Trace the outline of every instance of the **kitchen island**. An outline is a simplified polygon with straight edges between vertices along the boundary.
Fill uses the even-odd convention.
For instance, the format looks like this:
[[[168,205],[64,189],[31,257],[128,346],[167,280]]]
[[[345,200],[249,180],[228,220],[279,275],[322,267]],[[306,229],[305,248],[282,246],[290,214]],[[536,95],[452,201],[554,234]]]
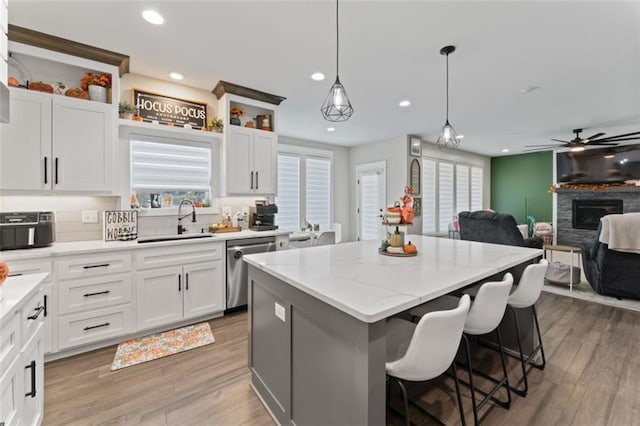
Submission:
[[[279,424],[385,424],[385,327],[387,318],[430,300],[477,282],[512,267],[531,262],[541,256],[542,250],[431,237],[408,236],[418,249],[418,256],[403,258],[382,256],[377,253],[379,241],[359,242],[245,256],[249,266],[249,322],[250,326],[249,363],[252,375],[252,387]]]

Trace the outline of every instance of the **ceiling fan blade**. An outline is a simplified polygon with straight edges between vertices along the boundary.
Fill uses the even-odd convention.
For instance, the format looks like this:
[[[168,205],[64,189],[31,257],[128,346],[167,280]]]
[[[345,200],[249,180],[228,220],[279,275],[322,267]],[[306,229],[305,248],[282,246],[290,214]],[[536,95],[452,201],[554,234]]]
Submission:
[[[526,149],[521,152],[529,152],[542,151],[546,151],[551,150],[557,147],[554,146],[554,147],[549,146],[551,147],[541,148]]]
[[[609,141],[614,139],[623,138],[631,136],[640,136],[640,132],[631,132],[633,133],[623,134],[619,135],[611,136],[604,138],[597,139],[596,141]]]
[[[603,141],[606,143],[613,142],[623,141],[640,140],[640,136],[636,137],[632,137],[626,138],[613,139]],[[591,145],[596,144],[602,143],[600,139],[599,141],[595,141],[594,143],[590,143]]]
[[[557,139],[551,139],[549,140],[563,143],[570,143],[570,141],[561,140]]]
[[[607,142],[591,142],[586,145],[591,146],[615,146],[619,145],[618,143],[614,143],[614,142],[609,141]]]
[[[548,147],[557,148],[561,148],[560,146],[554,145],[525,145],[525,147]]]
[[[605,135],[607,133],[605,133],[599,132],[601,133],[597,133],[587,138],[582,139],[591,141]]]

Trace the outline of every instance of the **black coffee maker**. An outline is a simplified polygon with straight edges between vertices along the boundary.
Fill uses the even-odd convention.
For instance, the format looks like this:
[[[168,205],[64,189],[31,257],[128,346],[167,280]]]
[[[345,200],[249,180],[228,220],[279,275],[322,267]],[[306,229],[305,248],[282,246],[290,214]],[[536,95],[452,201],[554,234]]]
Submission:
[[[275,216],[278,212],[277,205],[273,204],[269,204],[265,201],[256,201],[255,207],[250,207],[250,219],[249,225],[251,230],[258,231],[276,230],[278,227],[275,223]]]

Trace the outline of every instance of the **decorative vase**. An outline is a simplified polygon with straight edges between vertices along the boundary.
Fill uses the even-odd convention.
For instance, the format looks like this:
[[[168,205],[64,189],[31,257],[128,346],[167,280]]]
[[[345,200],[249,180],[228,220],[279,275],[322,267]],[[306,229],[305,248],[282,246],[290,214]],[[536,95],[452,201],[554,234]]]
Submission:
[[[133,117],[133,113],[123,113],[123,118],[126,119],[131,120]]]
[[[231,125],[235,125],[239,126],[241,125],[241,121],[238,116],[239,115],[233,115],[231,116],[230,123]]]
[[[89,98],[94,101],[105,103],[107,102],[107,88],[102,86],[96,85],[89,85],[88,88]]]

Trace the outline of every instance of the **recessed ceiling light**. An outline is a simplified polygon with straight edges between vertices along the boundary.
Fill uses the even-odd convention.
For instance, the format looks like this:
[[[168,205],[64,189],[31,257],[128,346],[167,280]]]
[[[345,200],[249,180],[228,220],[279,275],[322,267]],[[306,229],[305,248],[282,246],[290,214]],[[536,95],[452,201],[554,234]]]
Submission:
[[[507,148],[501,150],[503,151],[501,152],[506,153],[510,151],[508,148]]]
[[[520,90],[520,93],[525,94],[527,94],[537,90],[540,89],[540,86],[530,86]]]
[[[335,128],[333,127],[328,127],[327,130],[329,132],[334,132],[335,130]]]
[[[153,10],[145,10],[142,14],[143,18],[150,23],[154,24],[155,25],[160,25],[164,23],[164,18],[157,12]]]
[[[401,100],[398,105],[401,107],[407,107],[411,105],[411,102],[408,100]]]
[[[171,72],[169,75],[172,79],[177,80],[182,80],[184,78],[182,74],[175,72]]]
[[[311,75],[311,78],[315,81],[321,81],[325,79],[325,75],[324,74],[320,72],[316,72]]]

